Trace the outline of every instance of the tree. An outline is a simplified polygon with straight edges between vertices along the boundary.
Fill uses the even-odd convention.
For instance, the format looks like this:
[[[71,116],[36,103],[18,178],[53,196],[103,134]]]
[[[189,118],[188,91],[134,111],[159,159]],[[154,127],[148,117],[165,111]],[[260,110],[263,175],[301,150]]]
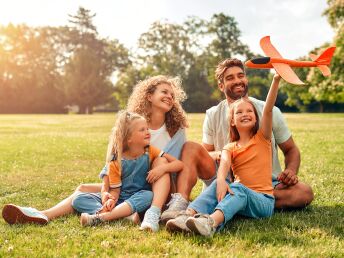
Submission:
[[[139,56],[140,63],[144,66],[150,66],[159,71],[159,73],[174,76],[178,76],[184,79],[186,78],[193,59],[193,54],[191,51],[192,46],[187,33],[183,26],[166,22],[154,22],[148,32],[142,34],[139,39],[139,50],[141,53]]]
[[[76,16],[70,15],[70,21],[73,25],[70,34],[69,42],[73,46],[71,56],[65,67],[65,78],[66,92],[69,105],[70,104],[79,106],[79,113],[92,113],[94,106],[107,103],[113,91],[113,85],[111,81],[111,77],[115,71],[123,71],[130,62],[128,58],[128,51],[116,40],[110,41],[99,38],[96,28],[93,24],[92,20],[95,15],[88,10],[80,7]]]
[[[247,45],[243,44],[240,40],[241,33],[238,27],[234,17],[229,16],[222,13],[214,14],[211,19],[207,24],[207,33],[212,39],[212,40],[208,47],[208,50],[211,55],[217,57],[218,59],[222,59],[236,55],[249,56],[250,52]]]
[[[10,25],[0,28],[0,36],[2,40],[0,44],[0,112],[5,113],[58,113],[63,112],[64,100],[60,85],[61,85],[61,78],[55,61],[59,59],[57,51],[55,51],[55,45],[49,36],[55,34],[55,30],[49,27],[39,28],[31,28],[25,25],[20,25],[16,26]]]
[[[334,29],[336,33],[333,44],[337,46],[336,50],[332,59],[331,65],[330,67],[332,75],[329,77],[324,78],[320,72],[316,68],[311,70],[308,76],[308,81],[312,82],[309,90],[315,100],[319,101],[320,105],[321,105],[320,109],[321,113],[324,109],[322,104],[327,102],[332,103],[344,103],[344,41],[344,2],[337,0],[328,0],[328,4],[329,6],[324,13],[327,17],[329,22]],[[328,47],[330,44],[324,44],[321,48],[317,48],[312,52],[322,52],[323,48]]]

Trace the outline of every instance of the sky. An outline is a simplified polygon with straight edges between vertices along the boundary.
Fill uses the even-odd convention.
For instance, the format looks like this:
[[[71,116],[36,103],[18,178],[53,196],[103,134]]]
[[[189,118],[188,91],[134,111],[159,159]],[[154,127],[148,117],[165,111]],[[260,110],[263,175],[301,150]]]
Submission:
[[[195,16],[209,20],[213,14],[222,12],[235,18],[241,33],[241,41],[248,46],[253,52],[264,55],[259,46],[259,41],[263,36],[270,35],[272,44],[279,50],[283,57],[292,59],[307,55],[310,50],[321,45],[326,42],[333,42],[334,32],[322,14],[327,6],[326,0],[285,0],[281,1],[275,0],[49,0],[0,0],[0,24],[5,25],[9,23],[18,24],[24,23],[31,26],[59,26],[68,24],[68,14],[75,14],[80,6],[90,10],[95,14],[94,23],[102,37],[116,38],[129,49],[134,49],[141,34],[148,31],[151,24],[159,20],[165,20],[175,23],[183,23],[188,16]]]

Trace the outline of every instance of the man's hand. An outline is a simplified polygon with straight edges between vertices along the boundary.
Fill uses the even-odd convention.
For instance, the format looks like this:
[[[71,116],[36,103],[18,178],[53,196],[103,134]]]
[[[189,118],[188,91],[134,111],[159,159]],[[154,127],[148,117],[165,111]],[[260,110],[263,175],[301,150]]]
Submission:
[[[235,195],[229,186],[229,184],[225,181],[227,180],[221,179],[217,179],[217,198],[219,203],[226,195],[227,193],[228,192],[233,195]]]
[[[153,169],[148,172],[148,176],[146,178],[147,182],[151,184],[157,181],[165,172],[161,167],[161,166],[157,168],[155,168]]]
[[[297,184],[298,182],[298,178],[295,171],[292,170],[287,168],[278,175],[277,180],[281,182],[282,183],[287,186],[291,186]]]

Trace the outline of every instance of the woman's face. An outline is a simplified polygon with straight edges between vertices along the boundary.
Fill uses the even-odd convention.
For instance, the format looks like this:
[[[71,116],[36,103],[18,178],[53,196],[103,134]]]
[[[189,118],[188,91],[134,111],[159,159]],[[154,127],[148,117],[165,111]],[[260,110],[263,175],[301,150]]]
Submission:
[[[156,89],[153,94],[149,95],[148,99],[151,103],[152,109],[155,110],[159,109],[166,113],[172,109],[174,102],[174,94],[173,89],[170,85],[166,83],[162,83],[157,86]]]

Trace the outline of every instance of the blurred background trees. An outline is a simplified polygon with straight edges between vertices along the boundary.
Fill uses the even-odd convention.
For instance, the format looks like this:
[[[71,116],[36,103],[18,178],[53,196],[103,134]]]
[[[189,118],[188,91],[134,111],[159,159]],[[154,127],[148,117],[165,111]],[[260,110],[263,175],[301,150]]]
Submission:
[[[214,71],[218,62],[229,57],[237,57],[244,61],[257,55],[250,51],[249,47],[240,40],[241,33],[234,18],[223,13],[214,14],[208,21],[195,17],[188,17],[182,25],[160,20],[153,23],[147,32],[140,35],[136,49],[131,52],[116,39],[102,38],[93,23],[94,13],[84,8],[80,7],[77,13],[69,16],[68,26],[59,27],[31,27],[24,25],[14,25],[0,26],[0,113],[66,113],[69,107],[76,106],[79,113],[91,113],[97,108],[114,110],[125,107],[128,98],[137,82],[153,75],[162,74],[181,77],[188,97],[183,107],[189,112],[203,112],[223,99],[214,76]],[[319,54],[321,50],[330,45],[338,46],[331,64],[332,77],[324,78],[317,69],[297,69],[296,72],[307,85],[301,87],[284,83],[276,103],[283,111],[344,111],[344,30],[343,26],[344,8],[343,0],[328,0],[328,8],[323,12],[336,33],[334,40],[310,50],[310,53]],[[271,80],[271,73],[267,70],[252,70],[247,71],[250,84],[249,95],[262,99],[266,96]],[[301,61],[308,57],[300,57]]]

